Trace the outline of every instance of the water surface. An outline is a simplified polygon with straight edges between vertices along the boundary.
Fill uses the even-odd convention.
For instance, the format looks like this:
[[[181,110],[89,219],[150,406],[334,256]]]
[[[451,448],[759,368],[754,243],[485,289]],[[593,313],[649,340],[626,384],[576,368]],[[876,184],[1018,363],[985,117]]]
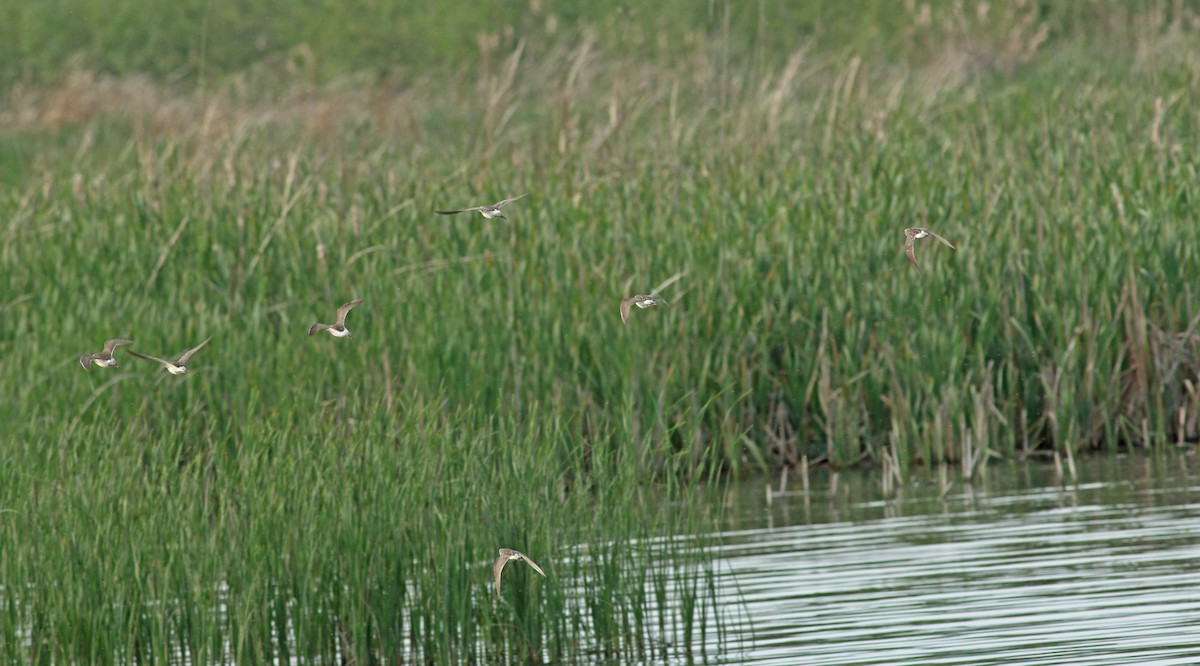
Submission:
[[[718,536],[717,590],[723,612],[738,619],[722,643],[707,646],[732,664],[1200,664],[1200,489],[1196,456],[1174,453],[1157,457],[1109,456],[1081,462],[1077,483],[1057,479],[1053,466],[1037,463],[993,465],[969,486],[957,481],[947,492],[936,477],[905,484],[890,499],[883,496],[878,473],[812,473],[808,494],[793,477],[785,494],[767,502],[765,480],[742,482],[733,490],[727,512],[728,529]]]

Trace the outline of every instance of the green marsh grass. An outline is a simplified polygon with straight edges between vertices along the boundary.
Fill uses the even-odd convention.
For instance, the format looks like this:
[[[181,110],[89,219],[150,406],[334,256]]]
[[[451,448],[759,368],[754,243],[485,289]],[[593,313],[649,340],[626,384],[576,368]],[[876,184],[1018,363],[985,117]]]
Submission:
[[[1081,30],[1059,12],[1031,13],[1017,4],[964,15],[948,8],[909,17],[912,41],[896,58],[795,41],[775,60],[757,60],[718,33],[659,61],[643,60],[596,36],[486,46],[469,67],[434,68],[399,79],[351,73],[322,78],[271,58],[193,88],[81,66],[49,83],[13,85],[3,99],[0,151],[0,416],[8,426],[0,452],[0,537],[3,544],[0,646],[9,661],[60,662],[335,660],[451,663],[668,659],[705,644],[698,634],[730,617],[714,604],[705,549],[668,537],[717,526],[705,484],[721,476],[814,460],[836,467],[876,460],[901,482],[913,464],[958,463],[968,479],[994,457],[1072,456],[1090,448],[1191,446],[1200,435],[1196,195],[1196,20],[1187,11],[1098,14]],[[110,337],[132,337],[142,353],[170,355],[212,336],[181,379],[121,353],[121,368],[83,372],[75,360]],[[519,566],[506,573],[503,601],[490,588],[490,566],[500,545],[524,550],[548,570],[546,580]],[[663,294],[673,303],[619,322],[619,300],[683,273]],[[928,225],[959,247],[920,246],[922,277],[903,259],[903,227]],[[503,222],[431,211],[525,193]],[[351,297],[365,300],[348,318],[352,341],[304,334]]]
[[[655,509],[655,492],[597,469],[562,497],[561,474],[573,466],[555,455],[563,434],[550,416],[525,425],[459,410],[454,419],[443,417],[438,405],[395,405],[394,420],[364,418],[359,410],[383,411],[383,404],[367,402],[299,417],[270,417],[234,436],[188,435],[187,428],[167,425],[156,432],[116,439],[101,426],[81,427],[74,438],[104,445],[37,451],[7,462],[12,470],[41,470],[53,481],[20,504],[17,516],[6,516],[6,537],[24,545],[4,558],[5,581],[38,581],[26,595],[16,591],[5,624],[7,659],[178,662],[185,653],[193,662],[311,659],[474,661],[580,660],[597,651],[630,654],[651,650],[660,641],[683,645],[702,620],[669,607],[655,607],[657,619],[644,614],[651,585],[669,585],[684,548],[656,537],[708,524],[681,505]],[[497,544],[518,544],[541,559],[551,577],[536,580],[520,567],[506,573],[503,601],[495,599],[489,576]],[[638,538],[637,553],[624,552],[623,541]],[[47,535],[27,541],[20,534]]]

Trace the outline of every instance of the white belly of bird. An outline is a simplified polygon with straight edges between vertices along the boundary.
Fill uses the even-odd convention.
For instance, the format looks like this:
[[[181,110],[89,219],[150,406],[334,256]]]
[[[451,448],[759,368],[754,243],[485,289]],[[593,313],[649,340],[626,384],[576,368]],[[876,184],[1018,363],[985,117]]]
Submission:
[[[111,358],[109,359],[93,359],[94,364],[101,367],[111,367],[117,365],[116,359]]]
[[[166,368],[169,373],[173,375],[179,375],[187,373],[187,368],[184,366],[171,365],[167,365]]]
[[[326,330],[328,330],[332,336],[337,337],[347,337],[350,333],[348,329],[336,330],[338,329],[330,328]]]
[[[500,210],[480,210],[481,214],[487,219],[494,219],[500,215]]]

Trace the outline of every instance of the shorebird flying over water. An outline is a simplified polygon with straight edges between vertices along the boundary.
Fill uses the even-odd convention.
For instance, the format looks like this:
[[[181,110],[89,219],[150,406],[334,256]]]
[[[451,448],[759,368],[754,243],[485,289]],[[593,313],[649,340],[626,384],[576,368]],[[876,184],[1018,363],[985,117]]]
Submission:
[[[163,365],[168,372],[173,375],[179,375],[184,374],[188,371],[186,365],[189,359],[212,339],[211,335],[210,337],[199,344],[180,355],[177,360],[173,362],[160,358],[139,353],[131,350],[129,353],[137,357],[157,362]]]
[[[310,327],[308,334],[310,337],[320,330],[327,330],[335,337],[352,337],[345,326],[345,322],[348,312],[355,307],[364,301],[361,299],[356,299],[343,305],[337,310],[336,323],[332,325],[317,323]]]
[[[111,339],[106,341],[101,352],[94,354],[85,354],[80,357],[79,361],[85,370],[89,370],[91,363],[101,367],[118,367],[119,365],[114,357],[114,351],[116,347],[126,345],[133,345],[134,341],[126,339]]]
[[[636,295],[622,300],[620,306],[621,316],[623,324],[627,325],[627,321],[630,313],[631,307],[635,305],[640,309],[652,307],[660,304],[667,305],[667,300],[655,293],[647,295]]]
[[[952,249],[956,249],[954,245],[939,235],[925,228],[906,228],[904,232],[906,236],[905,251],[910,262],[918,271],[919,274],[923,272],[917,262],[914,251],[914,246],[916,241],[927,237],[933,237]]]
[[[528,194],[523,194],[515,197],[504,199],[493,204],[456,210],[435,210],[436,214],[448,215],[466,212],[480,212],[483,217],[487,219],[500,218],[507,219],[501,210],[502,207],[510,203],[525,197]]]
[[[501,595],[500,585],[502,570],[507,562],[513,560],[524,560],[535,570],[543,576],[546,576],[545,572],[534,562],[527,556],[518,551],[505,548],[499,548],[499,557],[493,567],[494,578],[497,596]]]

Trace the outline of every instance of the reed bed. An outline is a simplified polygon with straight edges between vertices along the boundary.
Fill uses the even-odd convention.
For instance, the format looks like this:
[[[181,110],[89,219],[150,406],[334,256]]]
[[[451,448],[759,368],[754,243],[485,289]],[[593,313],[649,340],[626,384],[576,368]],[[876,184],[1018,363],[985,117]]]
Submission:
[[[942,48],[891,60],[796,41],[775,64],[715,37],[658,62],[634,58],[585,33],[555,42],[481,41],[478,65],[396,77],[345,75],[322,80],[303,51],[211,80],[199,91],[80,66],[53,84],[11,86],[0,109],[5,187],[0,196],[0,416],[9,425],[0,454],[0,537],[5,545],[0,642],[8,661],[554,661],[657,659],[682,654],[714,615],[703,554],[665,536],[713,527],[704,483],[722,475],[823,461],[835,467],[876,459],[898,485],[911,465],[956,462],[967,479],[989,459],[1119,448],[1191,446],[1200,436],[1200,321],[1191,277],[1200,273],[1194,83],[1200,64],[1195,16],[1153,7],[1119,22],[1104,14],[1081,36],[1064,21],[1016,2],[984,11],[911,9],[913,42]],[[112,337],[133,337],[140,352],[166,356],[215,335],[179,379],[118,351],[121,368],[81,372],[74,359]],[[506,573],[503,602],[487,585],[497,547],[520,548],[549,569],[545,581],[518,567]],[[475,205],[528,191],[502,221],[432,215],[433,208]],[[921,276],[903,258],[903,228],[928,225],[958,246],[920,245]],[[304,335],[349,298],[365,299],[349,318],[351,341]],[[618,317],[619,299],[664,283],[669,306]]]
[[[347,400],[346,410],[298,408],[314,396],[305,390],[237,432],[221,432],[208,409],[198,409],[172,423],[148,417],[163,399],[203,402],[201,385],[221,377],[199,374],[177,390],[188,395],[136,399],[113,410],[140,422],[140,432],[87,423],[57,447],[20,446],[5,461],[6,488],[24,488],[26,497],[6,496],[4,580],[29,583],[5,588],[4,659],[31,662],[171,663],[258,662],[279,660],[367,662],[589,661],[599,655],[626,662],[684,650],[718,611],[706,597],[705,568],[685,565],[697,558],[692,549],[660,536],[705,529],[710,519],[679,503],[660,507],[658,491],[640,487],[609,461],[594,460],[587,475],[570,455],[568,436],[551,415],[521,423],[488,416],[444,415],[439,405]],[[489,570],[499,544],[519,544],[544,564],[551,578],[537,579],[522,567],[507,568],[502,601],[495,596]],[[128,400],[127,381],[118,391]]]

